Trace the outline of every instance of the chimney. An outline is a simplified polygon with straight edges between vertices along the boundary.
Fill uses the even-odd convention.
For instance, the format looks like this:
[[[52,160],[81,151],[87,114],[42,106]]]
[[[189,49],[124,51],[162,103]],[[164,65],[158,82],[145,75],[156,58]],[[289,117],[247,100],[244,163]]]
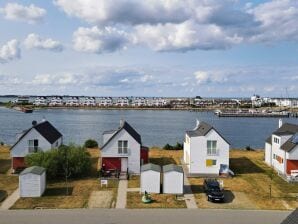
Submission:
[[[37,121],[33,120],[32,122],[32,126],[36,126],[37,125]]]
[[[279,129],[283,124],[283,123],[282,119],[279,119],[279,125],[278,123]]]
[[[122,127],[123,126],[125,121],[124,121],[123,117],[121,120],[120,118],[120,127]]]
[[[200,123],[200,122],[197,118],[196,120],[196,126],[194,130],[195,130],[199,127]]]

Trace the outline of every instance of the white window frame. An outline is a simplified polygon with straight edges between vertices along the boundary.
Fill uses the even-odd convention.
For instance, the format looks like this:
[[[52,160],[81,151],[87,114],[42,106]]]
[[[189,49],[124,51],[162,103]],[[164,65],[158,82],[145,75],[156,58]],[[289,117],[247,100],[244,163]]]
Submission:
[[[209,156],[213,156],[217,155],[217,140],[207,140],[207,155]],[[210,142],[210,146],[209,144]]]
[[[28,149],[29,153],[34,153],[38,151],[39,140],[37,139],[32,139],[28,140]],[[34,145],[34,142],[37,141],[37,146]]]
[[[126,140],[119,140],[118,143],[118,154],[127,154],[128,152],[128,141]]]

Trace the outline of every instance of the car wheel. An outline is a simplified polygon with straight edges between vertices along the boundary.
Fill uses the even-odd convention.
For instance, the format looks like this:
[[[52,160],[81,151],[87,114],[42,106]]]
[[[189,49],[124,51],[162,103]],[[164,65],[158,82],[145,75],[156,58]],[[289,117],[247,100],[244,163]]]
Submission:
[[[210,197],[208,196],[207,195],[207,200],[210,201]]]

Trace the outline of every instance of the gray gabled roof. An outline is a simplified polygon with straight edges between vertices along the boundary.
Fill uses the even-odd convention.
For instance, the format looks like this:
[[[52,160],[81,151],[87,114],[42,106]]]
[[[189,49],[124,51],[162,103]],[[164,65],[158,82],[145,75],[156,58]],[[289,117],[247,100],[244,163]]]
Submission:
[[[20,174],[21,175],[29,174],[29,173],[33,174],[40,175],[44,172],[46,171],[46,169],[42,167],[38,166],[31,166],[33,167],[29,167],[22,171]]]
[[[141,166],[141,172],[148,171],[148,170],[152,170],[157,172],[161,172],[161,167],[158,165],[152,163],[148,163],[146,164]]]
[[[289,152],[295,148],[298,144],[297,140],[298,134],[297,132],[296,134],[295,134],[284,143],[281,147],[281,149],[285,150],[283,151]]]
[[[201,121],[197,127],[193,130],[189,131],[186,131],[186,133],[189,137],[206,136],[209,132],[209,131],[213,129],[214,131],[220,135],[222,139],[224,139],[230,146],[230,143],[217,131],[214,127],[209,124],[205,122]]]
[[[167,164],[169,165],[164,165],[162,168],[162,169],[164,173],[167,172],[175,171],[176,172],[183,173],[183,168],[180,166],[173,164]]]
[[[294,134],[298,132],[298,125],[289,123],[286,123],[284,124],[279,128],[275,131],[272,133],[275,135],[281,136],[286,135],[290,135]]]
[[[281,224],[297,224],[298,222],[298,208],[295,209],[297,210],[295,210],[284,220],[283,221]]]
[[[205,136],[212,128],[212,126],[205,122],[200,122],[198,126],[197,125],[196,129],[190,131],[186,131],[187,135],[190,137],[201,136]]]
[[[142,145],[141,138],[141,137],[125,120],[122,125],[117,129],[119,130],[114,131],[114,133],[109,139],[101,148],[102,149],[111,142],[111,141],[120,131],[124,129],[125,130],[141,145]],[[109,131],[107,132],[111,134],[111,131]],[[103,132],[106,134],[108,133]]]

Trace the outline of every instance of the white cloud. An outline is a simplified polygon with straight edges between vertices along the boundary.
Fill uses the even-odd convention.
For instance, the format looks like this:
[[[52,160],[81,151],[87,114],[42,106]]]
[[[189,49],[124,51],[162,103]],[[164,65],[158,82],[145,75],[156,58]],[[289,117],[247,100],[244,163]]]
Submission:
[[[251,41],[258,42],[263,41],[270,42],[283,40],[286,41],[298,41],[298,28],[297,24],[298,16],[298,1],[294,0],[279,0],[281,1],[274,0],[256,6],[255,8],[251,8],[248,12],[254,15],[255,20],[260,22],[261,24],[258,28],[257,26],[258,33],[250,37]]]
[[[0,46],[0,63],[4,63],[20,58],[20,56],[21,52],[19,47],[19,43],[16,39],[12,39],[2,46]]]
[[[227,82],[232,74],[228,72],[218,71],[213,71],[209,70],[211,71],[196,71],[194,74],[196,81],[198,85],[207,84],[218,83],[222,83]]]
[[[216,25],[212,24],[207,24],[201,25],[197,24],[192,21],[187,21],[180,24],[160,24],[155,26],[149,25],[140,25],[136,27],[136,41],[139,43],[143,43],[149,46],[153,49],[157,51],[184,51],[198,49],[206,50],[215,49],[224,49],[228,48],[233,44],[239,43],[243,39],[236,35],[230,36],[220,27]]]
[[[189,12],[188,1],[182,0],[141,0],[101,0],[56,0],[53,2],[69,15],[77,17],[91,23],[102,24],[113,24],[118,23],[131,24],[175,22],[181,22],[187,19]]]
[[[31,49],[35,48],[45,50],[49,50],[59,52],[63,50],[63,47],[61,43],[50,38],[43,38],[36,34],[32,33],[27,36],[27,37],[24,41],[26,48]]]
[[[9,20],[18,21],[23,21],[29,23],[35,23],[42,20],[46,13],[46,10],[38,7],[33,4],[29,5],[30,6],[25,6],[15,3],[8,3],[5,7],[0,9],[0,13],[4,14],[5,19]]]
[[[40,74],[35,76],[32,81],[27,84],[42,85],[75,85],[79,84],[80,80],[80,76],[72,73],[66,72],[62,73],[54,74]]]
[[[129,37],[127,33],[121,30],[111,27],[105,27],[101,29],[96,26],[89,28],[80,27],[74,32],[73,37],[74,49],[78,51],[93,53],[98,53],[98,54],[106,52],[113,52],[119,50],[124,49],[127,43],[129,43]]]

